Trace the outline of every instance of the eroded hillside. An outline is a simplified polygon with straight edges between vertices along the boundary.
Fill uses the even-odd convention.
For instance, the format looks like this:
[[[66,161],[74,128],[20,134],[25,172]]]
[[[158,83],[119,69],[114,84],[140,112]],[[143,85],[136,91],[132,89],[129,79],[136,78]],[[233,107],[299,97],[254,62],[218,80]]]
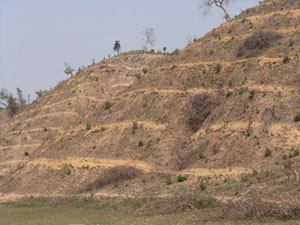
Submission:
[[[219,27],[180,51],[176,51],[171,54],[157,54],[134,52],[123,53],[119,56],[95,64],[78,72],[74,77],[62,82],[12,119],[0,119],[0,192],[4,200],[30,195],[40,197],[67,196],[80,196],[89,193],[101,196],[145,197],[172,198],[183,192],[200,196],[213,196],[224,202],[254,198],[269,204],[294,194],[293,200],[297,201],[299,164],[300,126],[295,120],[296,113],[300,111],[299,78],[298,66],[300,61],[300,6],[298,0],[267,1],[256,7],[249,9],[231,21]],[[185,182],[175,182],[178,175],[187,176]]]

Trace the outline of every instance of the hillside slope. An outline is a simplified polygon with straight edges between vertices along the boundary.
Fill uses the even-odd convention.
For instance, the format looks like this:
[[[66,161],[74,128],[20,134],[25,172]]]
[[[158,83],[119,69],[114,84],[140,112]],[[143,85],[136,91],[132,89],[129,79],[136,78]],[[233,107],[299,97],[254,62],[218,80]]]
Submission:
[[[243,200],[250,198],[279,202],[289,194],[297,202],[299,165],[300,125],[295,120],[295,115],[300,109],[299,66],[300,58],[300,6],[298,1],[290,0],[268,1],[246,11],[231,21],[215,29],[182,50],[169,54],[157,54],[134,52],[125,53],[111,59],[102,61],[79,72],[72,78],[62,82],[23,111],[10,120],[0,120],[0,190],[2,201],[25,196],[78,196],[92,193],[96,196],[150,197],[167,198],[175,197],[182,192],[215,197],[225,202],[229,199]],[[174,182],[179,174],[188,176],[185,182]]]

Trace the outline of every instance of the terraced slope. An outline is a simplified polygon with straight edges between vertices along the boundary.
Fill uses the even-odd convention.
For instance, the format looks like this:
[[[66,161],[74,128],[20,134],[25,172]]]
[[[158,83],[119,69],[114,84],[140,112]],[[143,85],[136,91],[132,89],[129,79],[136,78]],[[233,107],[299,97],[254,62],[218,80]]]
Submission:
[[[240,198],[253,197],[277,201],[280,193],[297,193],[297,183],[299,166],[300,126],[294,119],[296,112],[300,111],[299,93],[300,31],[300,10],[298,1],[266,1],[244,12],[238,17],[214,30],[184,49],[170,54],[157,54],[130,52],[102,61],[79,72],[72,78],[62,82],[56,87],[13,118],[0,120],[0,177],[0,190],[3,200],[27,195],[40,196],[75,196],[90,193],[101,196],[154,196],[164,198],[173,197],[184,190],[188,193],[198,193],[216,196],[222,199]],[[178,174],[187,175],[187,181],[170,185],[166,181],[168,176],[174,180]],[[208,186],[205,192],[199,189],[199,184]]]

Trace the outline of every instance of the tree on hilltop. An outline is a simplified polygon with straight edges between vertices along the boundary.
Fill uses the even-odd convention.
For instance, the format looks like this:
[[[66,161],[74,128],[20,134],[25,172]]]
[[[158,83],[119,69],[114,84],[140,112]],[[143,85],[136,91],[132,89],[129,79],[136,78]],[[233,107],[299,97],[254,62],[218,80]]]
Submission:
[[[118,56],[121,48],[120,41],[117,41],[116,39],[113,50],[118,53]]]
[[[73,74],[74,70],[75,69],[71,68],[71,66],[66,63],[65,64],[65,68],[64,72],[68,75],[72,75],[70,76],[73,77]]]
[[[231,18],[228,13],[224,6],[228,6],[233,0],[201,0],[201,2],[199,7],[202,11],[203,9],[203,14],[206,15],[210,12],[211,9],[214,5],[219,8],[223,11],[225,15],[224,18],[225,18],[227,22],[231,20]]]
[[[148,28],[143,31],[142,30],[142,34],[143,36],[142,41],[144,44],[144,49],[147,53],[148,45],[155,46],[156,38],[154,33],[154,29],[152,28]]]

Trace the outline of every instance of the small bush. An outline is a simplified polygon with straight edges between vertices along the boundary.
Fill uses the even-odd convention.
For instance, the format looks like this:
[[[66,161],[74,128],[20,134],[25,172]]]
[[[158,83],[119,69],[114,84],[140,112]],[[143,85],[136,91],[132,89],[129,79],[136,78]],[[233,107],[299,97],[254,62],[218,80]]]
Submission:
[[[241,178],[241,182],[248,182],[249,180],[249,176],[242,176]]]
[[[105,127],[101,127],[101,132],[104,132],[105,131]]]
[[[139,72],[137,75],[136,73],[136,78],[139,80],[141,78],[141,74]]]
[[[221,69],[221,65],[219,64],[218,63],[216,67],[215,70],[216,68],[216,73],[220,73]]]
[[[134,121],[133,123],[132,130],[132,134],[136,134],[135,133],[138,128],[138,126],[137,121]]]
[[[182,182],[186,180],[187,180],[187,176],[178,175],[177,178],[177,182]]]
[[[141,139],[138,143],[139,148],[140,147],[143,147],[144,145],[144,143]]]
[[[197,206],[197,208],[208,208],[220,206],[221,204],[216,198],[212,197],[207,197],[209,198],[201,198],[198,203]]]
[[[90,191],[99,189],[104,186],[106,185],[119,183],[120,181],[134,179],[139,176],[142,172],[134,167],[130,166],[117,166],[112,168],[104,170],[95,181],[87,185],[83,191]]]
[[[269,48],[272,42],[272,41],[277,40],[281,38],[281,35],[277,34],[278,33],[270,32],[259,31],[257,32],[256,32],[250,37],[246,39],[244,43],[244,47],[249,50],[262,49]]]
[[[86,123],[86,130],[90,130],[92,126],[91,123]]]
[[[296,122],[300,121],[300,112],[297,112],[294,118],[295,123]]]
[[[294,151],[289,153],[289,158],[291,158],[295,157],[299,155],[299,149],[298,148],[294,150],[292,147],[292,151]]]
[[[294,40],[292,39],[289,40],[289,45],[290,47],[294,45]]]
[[[258,170],[254,170],[253,169],[252,174],[253,177],[258,175],[259,174]]]
[[[250,90],[249,93],[249,99],[253,99],[253,98],[255,94],[255,90]]]
[[[110,101],[106,101],[105,104],[105,110],[106,110],[110,109],[112,105]]]
[[[70,175],[71,173],[71,168],[68,166],[64,166],[62,169],[62,173],[65,175]]]
[[[142,71],[145,75],[148,71],[146,68],[143,68]]]
[[[204,183],[201,183],[200,185],[200,189],[201,191],[205,191],[206,189],[206,187]]]
[[[289,62],[290,58],[287,56],[285,56],[283,60],[284,65],[285,64]]]
[[[167,177],[167,184],[170,185],[173,183],[171,177]]]
[[[267,157],[271,156],[272,154],[270,149],[268,147],[265,151],[265,152],[264,156]]]

